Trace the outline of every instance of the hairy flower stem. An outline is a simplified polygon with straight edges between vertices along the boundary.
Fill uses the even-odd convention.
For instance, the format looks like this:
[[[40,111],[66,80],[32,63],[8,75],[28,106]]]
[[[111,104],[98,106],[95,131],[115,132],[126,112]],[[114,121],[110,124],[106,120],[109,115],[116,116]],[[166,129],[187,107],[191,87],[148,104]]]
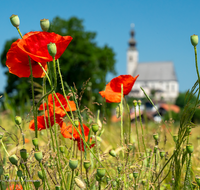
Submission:
[[[138,106],[139,108],[139,114],[140,124],[142,132],[142,139],[145,152],[147,158],[147,152],[144,139],[144,132],[142,122],[141,113],[140,109],[140,105]]]
[[[67,187],[64,176],[63,171],[61,167],[60,156],[59,146],[57,136],[58,138],[57,132],[57,128],[55,114],[55,102],[54,95],[52,92],[53,106],[54,122],[54,123],[55,139],[57,151],[58,161],[58,167],[59,165],[58,170],[61,177],[62,175],[62,182],[64,183],[64,187]],[[57,75],[56,71],[55,56],[53,59],[53,68],[54,76],[53,74],[54,78],[54,87],[56,90],[57,84]]]
[[[138,129],[137,120],[136,107],[135,105],[135,121],[136,131],[138,144],[138,151],[140,155],[141,153],[140,147],[139,136]]]
[[[72,169],[71,181],[70,190],[73,190],[73,186],[74,176],[74,169]]]
[[[37,110],[35,108],[35,104],[34,93],[33,78],[32,68],[31,61],[30,57],[28,55],[29,59],[30,72],[31,84],[32,92],[33,106],[33,112],[34,118],[35,132],[35,138],[38,138],[38,134],[37,119]],[[38,149],[38,147],[36,147],[36,152]]]
[[[51,190],[50,185],[49,185],[47,177],[42,163],[41,161],[39,164],[41,168],[43,175],[45,179],[45,181],[47,185],[49,190]]]
[[[33,79],[32,67],[31,63],[31,59],[28,55],[30,70],[31,85],[32,91],[33,106],[34,123],[35,125],[35,138],[38,138],[37,130],[38,132],[37,123],[37,110],[35,110],[35,105],[34,94]],[[19,27],[17,27],[17,30],[21,38],[23,39],[23,37],[20,31]],[[36,147],[36,152],[38,149],[38,147]]]
[[[54,94],[57,100],[64,111],[67,117],[72,124],[74,126],[78,133],[81,138],[86,146],[90,152],[97,160],[101,165],[104,169],[105,167],[98,158],[93,152],[86,141],[85,140],[79,130],[75,125],[74,121],[69,117],[69,115],[63,106],[58,97],[56,93],[54,91]],[[110,178],[111,178],[111,177],[107,169],[106,170],[105,168],[106,172]],[[50,80],[49,77],[46,78],[49,80]],[[46,72],[45,73],[48,77],[47,73]],[[74,97],[74,92],[73,95]],[[77,103],[76,99],[75,100]],[[52,81],[48,81],[50,82]],[[72,91],[73,93],[73,90]],[[77,108],[78,110],[78,107]]]

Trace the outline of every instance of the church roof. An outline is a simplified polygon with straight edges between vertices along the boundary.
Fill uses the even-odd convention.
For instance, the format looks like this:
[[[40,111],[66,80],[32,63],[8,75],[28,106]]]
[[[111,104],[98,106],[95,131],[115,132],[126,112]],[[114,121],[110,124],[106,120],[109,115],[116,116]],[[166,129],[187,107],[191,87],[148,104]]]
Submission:
[[[149,62],[147,63],[141,63],[137,64],[137,67],[134,73],[133,72],[133,76],[135,76],[139,74],[137,81],[169,81],[169,80],[173,81],[177,81],[177,80],[173,64],[173,62]]]

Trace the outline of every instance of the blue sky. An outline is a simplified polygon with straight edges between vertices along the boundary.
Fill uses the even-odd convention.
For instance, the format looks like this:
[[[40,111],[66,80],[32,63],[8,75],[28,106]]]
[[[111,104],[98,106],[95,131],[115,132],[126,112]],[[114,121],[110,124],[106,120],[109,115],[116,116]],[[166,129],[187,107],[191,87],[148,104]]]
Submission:
[[[135,23],[135,38],[137,42],[137,48],[139,52],[139,62],[166,61],[173,61],[176,73],[179,83],[179,88],[181,92],[185,91],[191,88],[197,78],[194,60],[194,51],[190,41],[191,34],[200,34],[200,1],[196,0],[189,1],[189,0],[132,0],[75,0],[72,1],[68,0],[37,0],[33,1],[25,0],[17,0],[2,1],[0,15],[1,19],[0,42],[0,52],[2,52],[5,41],[19,36],[16,29],[11,24],[9,18],[12,14],[17,14],[20,18],[20,29],[23,35],[30,31],[36,31],[40,30],[40,19],[47,18],[51,21],[54,17],[58,16],[64,19],[69,19],[72,15],[84,20],[85,30],[90,31],[97,32],[96,42],[100,46],[107,45],[112,48],[116,54],[116,70],[118,75],[122,74],[126,74],[126,52],[128,48],[128,41],[130,37],[130,27],[131,23]],[[0,92],[2,92],[6,84],[6,78],[4,75],[4,69],[0,66]],[[109,76],[108,79],[109,80],[114,76]]]

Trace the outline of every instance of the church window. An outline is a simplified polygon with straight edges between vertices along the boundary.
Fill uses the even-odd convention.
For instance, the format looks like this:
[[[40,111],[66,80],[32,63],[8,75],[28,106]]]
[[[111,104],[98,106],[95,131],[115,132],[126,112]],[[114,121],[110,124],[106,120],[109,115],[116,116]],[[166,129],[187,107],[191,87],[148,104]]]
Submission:
[[[129,58],[129,61],[133,61],[133,57],[131,55]]]

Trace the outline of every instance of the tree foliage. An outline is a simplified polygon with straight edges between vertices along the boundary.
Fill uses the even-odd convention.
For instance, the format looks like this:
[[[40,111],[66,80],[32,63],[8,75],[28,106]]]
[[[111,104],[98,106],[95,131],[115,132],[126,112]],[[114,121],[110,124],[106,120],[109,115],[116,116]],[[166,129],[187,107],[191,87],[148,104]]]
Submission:
[[[99,91],[104,89],[106,83],[105,78],[108,73],[116,74],[114,66],[115,64],[114,53],[112,49],[106,45],[102,47],[98,46],[95,41],[96,33],[92,32],[85,31],[83,24],[83,20],[73,17],[68,20],[66,20],[56,17],[51,23],[50,32],[54,32],[63,36],[67,36],[68,35],[73,37],[73,39],[59,60],[62,74],[63,80],[67,82],[69,86],[76,86],[78,92],[80,92],[84,82],[86,82],[90,78],[89,82],[85,86],[86,89],[83,98],[83,103],[87,104],[91,100],[95,101],[99,101],[101,97],[97,95]],[[27,83],[27,78],[19,78],[15,75],[11,74],[7,70],[5,73],[7,76],[7,85],[5,91],[10,96],[15,96],[16,99],[22,98],[28,95],[31,97],[30,88],[30,84]],[[3,67],[6,67],[6,55],[11,45],[16,39],[13,39],[6,42],[3,51],[1,55],[1,63]],[[41,79],[34,79],[35,82],[41,83]],[[60,86],[58,86],[57,91],[62,93]],[[60,85],[60,81],[58,76],[58,84]]]

